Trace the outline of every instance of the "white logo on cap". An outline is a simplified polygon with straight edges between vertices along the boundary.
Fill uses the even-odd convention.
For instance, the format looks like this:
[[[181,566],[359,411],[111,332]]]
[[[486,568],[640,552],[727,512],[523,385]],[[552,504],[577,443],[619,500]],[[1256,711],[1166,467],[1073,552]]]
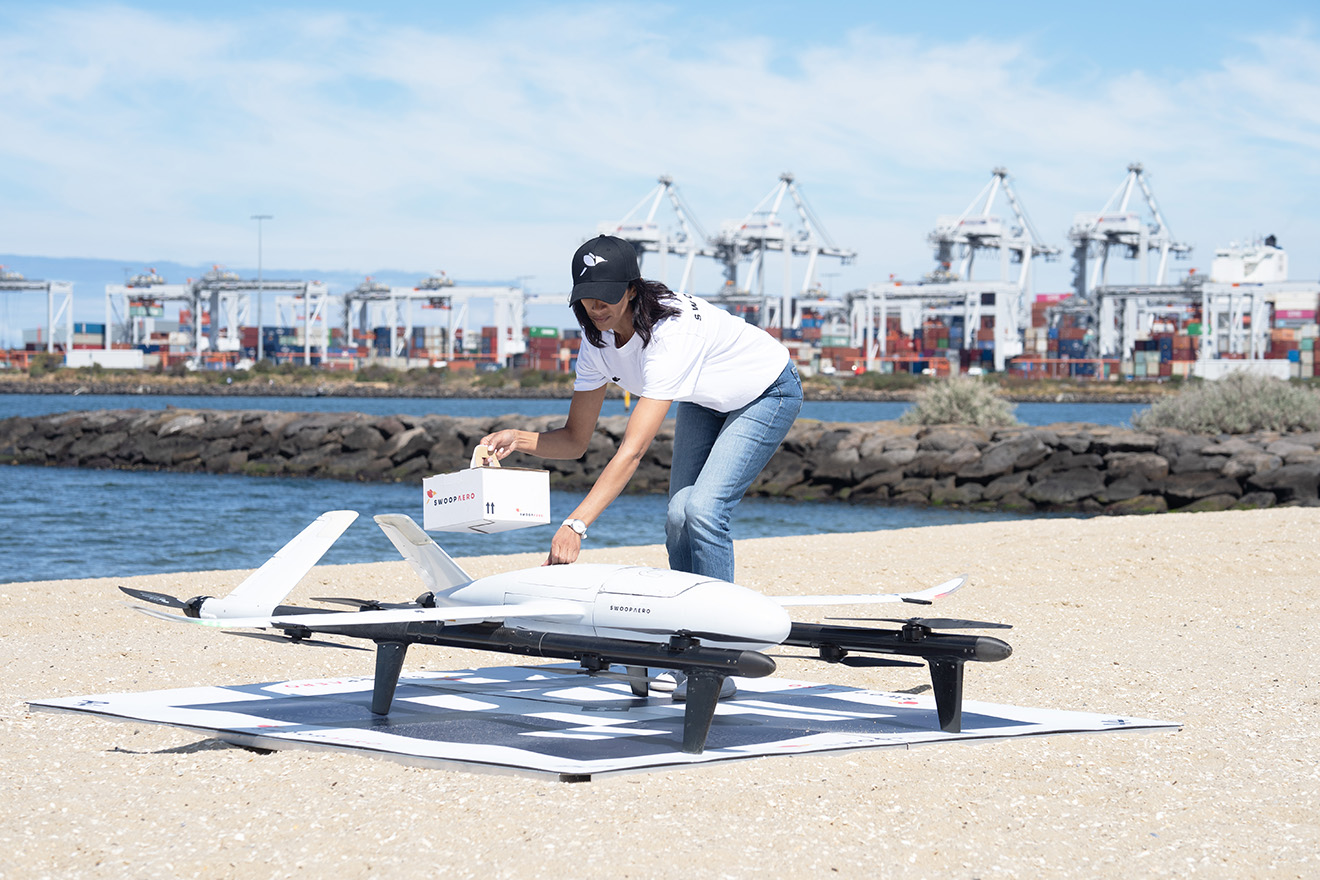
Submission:
[[[583,256],[584,268],[579,274],[579,278],[586,273],[587,268],[591,267],[608,261],[604,258],[598,257],[593,253],[589,252]]]

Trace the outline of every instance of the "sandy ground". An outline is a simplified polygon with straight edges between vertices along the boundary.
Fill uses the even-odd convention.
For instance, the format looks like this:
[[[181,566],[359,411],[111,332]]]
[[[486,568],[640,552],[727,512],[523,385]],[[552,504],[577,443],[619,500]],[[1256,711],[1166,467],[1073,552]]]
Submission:
[[[0,659],[6,671],[0,702],[0,877],[277,877],[294,876],[589,877],[1092,877],[1097,876],[1320,877],[1320,691],[1313,671],[1318,635],[1320,509],[1028,521],[739,542],[739,581],[772,594],[920,588],[966,570],[973,582],[934,613],[1012,622],[1013,657],[1003,663],[968,666],[967,698],[1180,721],[1181,732],[1100,734],[773,759],[600,779],[583,784],[416,768],[362,756],[293,750],[262,755],[170,728],[27,710],[30,698],[371,672],[371,653],[297,648],[157,622],[122,607],[112,578],[0,585]],[[334,593],[411,599],[421,588],[403,562],[314,568],[292,598]],[[912,688],[928,680],[919,669],[853,669],[782,660],[782,676],[889,689]],[[129,584],[184,595],[226,592],[242,571],[138,577]],[[422,647],[409,654],[409,669],[499,665],[502,656]],[[583,561],[664,564],[661,547],[587,552]],[[464,559],[475,575],[539,563],[540,556]]]

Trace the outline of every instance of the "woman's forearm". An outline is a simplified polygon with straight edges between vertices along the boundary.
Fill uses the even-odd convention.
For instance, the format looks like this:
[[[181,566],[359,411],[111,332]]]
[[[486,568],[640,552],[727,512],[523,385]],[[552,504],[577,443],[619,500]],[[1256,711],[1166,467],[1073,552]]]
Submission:
[[[513,452],[521,452],[548,459],[576,459],[585,454],[593,434],[605,391],[603,387],[592,391],[574,393],[565,425],[559,428],[543,432],[506,429],[489,434],[480,441],[494,452],[498,459],[503,459]]]

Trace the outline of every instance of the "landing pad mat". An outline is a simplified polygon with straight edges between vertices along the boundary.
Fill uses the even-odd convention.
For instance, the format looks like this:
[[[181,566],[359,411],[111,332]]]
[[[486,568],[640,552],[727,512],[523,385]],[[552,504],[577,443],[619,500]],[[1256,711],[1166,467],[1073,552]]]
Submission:
[[[932,697],[781,679],[735,679],[739,692],[719,703],[703,754],[681,753],[684,705],[654,690],[648,698],[634,698],[627,683],[577,674],[575,666],[492,667],[401,676],[391,713],[385,718],[370,713],[372,678],[358,677],[189,688],[29,701],[33,708],[84,713],[115,720],[155,723],[185,728],[237,745],[270,749],[313,747],[358,751],[421,765],[585,779],[592,776],[779,755],[991,740],[1011,737],[1141,730],[1177,730],[1177,723],[1121,716],[1029,708],[964,701],[961,734],[940,731]]]

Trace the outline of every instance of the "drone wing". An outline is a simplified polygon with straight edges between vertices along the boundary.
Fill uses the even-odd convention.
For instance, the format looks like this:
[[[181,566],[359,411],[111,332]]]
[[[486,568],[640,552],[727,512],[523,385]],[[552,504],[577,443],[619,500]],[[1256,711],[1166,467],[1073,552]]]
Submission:
[[[136,610],[157,618],[218,628],[262,628],[298,626],[310,628],[332,628],[423,622],[436,622],[456,624],[503,620],[507,618],[543,618],[561,620],[581,619],[585,613],[579,603],[557,600],[535,600],[522,603],[480,606],[451,606],[431,608],[409,608],[351,612],[315,612],[258,616],[213,618],[192,618],[166,612],[156,608],[133,605]]]
[[[936,586],[918,592],[879,594],[858,594],[768,597],[784,607],[842,605],[858,605],[902,602],[918,604],[932,604],[934,600],[950,594],[961,588],[968,581],[968,575],[964,574]]]

